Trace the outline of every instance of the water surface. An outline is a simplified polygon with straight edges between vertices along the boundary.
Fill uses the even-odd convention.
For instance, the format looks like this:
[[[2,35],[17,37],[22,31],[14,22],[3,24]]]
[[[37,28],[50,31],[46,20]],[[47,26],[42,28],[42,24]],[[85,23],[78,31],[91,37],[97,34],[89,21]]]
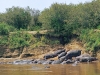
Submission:
[[[23,65],[17,65],[5,64],[1,64],[0,67],[0,75],[100,75],[100,62],[94,62],[90,63],[79,63],[78,65],[74,66],[72,64],[60,65],[35,65],[33,64],[29,65],[31,64]]]

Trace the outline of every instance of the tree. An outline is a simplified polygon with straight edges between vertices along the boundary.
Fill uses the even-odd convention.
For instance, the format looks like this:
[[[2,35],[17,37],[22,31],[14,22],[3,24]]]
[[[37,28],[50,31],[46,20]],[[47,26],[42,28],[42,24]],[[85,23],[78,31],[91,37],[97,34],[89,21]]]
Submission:
[[[28,6],[28,7],[24,9],[31,14],[31,20],[29,28],[29,30],[36,30],[36,29],[41,27],[41,22],[40,24],[38,17],[39,19],[40,13],[40,11],[35,9],[33,9]]]
[[[83,8],[82,8],[84,12],[84,15],[83,20],[84,18],[83,24],[84,28],[96,28],[100,23],[100,14],[99,16],[100,12],[100,8],[99,10],[100,6],[100,0],[95,0],[90,3],[85,3]]]
[[[6,11],[7,17],[6,15],[7,19],[7,23],[14,26],[15,27],[19,29],[22,28],[22,29],[26,29],[30,23],[31,19],[31,17],[30,13],[25,10],[25,9],[18,7],[11,7],[13,8],[8,8]]]
[[[71,28],[73,27],[71,23],[72,21],[70,19],[71,14],[70,13],[71,7],[70,6],[65,4],[61,4],[55,3],[56,4],[52,4],[50,8],[46,9],[43,11],[42,12],[39,18],[40,22],[42,22],[42,25],[44,29],[47,29],[54,30],[54,36],[55,34],[60,38],[60,42],[63,44],[64,44],[69,41],[69,40],[71,37],[73,29]]]
[[[10,32],[15,30],[15,28],[5,23],[0,23],[0,35],[9,35],[9,31]]]

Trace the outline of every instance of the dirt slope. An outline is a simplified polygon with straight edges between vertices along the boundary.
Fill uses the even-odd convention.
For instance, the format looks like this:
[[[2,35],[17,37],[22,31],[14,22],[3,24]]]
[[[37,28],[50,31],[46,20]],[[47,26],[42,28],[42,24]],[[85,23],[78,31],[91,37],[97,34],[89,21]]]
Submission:
[[[47,54],[52,53],[56,50],[60,48],[63,48],[67,50],[65,51],[72,50],[82,50],[82,53],[85,53],[85,47],[84,49],[83,44],[75,39],[72,39],[74,40],[70,40],[72,41],[64,46],[59,46],[59,45],[54,48],[52,48],[47,52],[43,54],[38,55],[37,58],[43,58],[43,56]],[[55,59],[57,58],[52,58]]]

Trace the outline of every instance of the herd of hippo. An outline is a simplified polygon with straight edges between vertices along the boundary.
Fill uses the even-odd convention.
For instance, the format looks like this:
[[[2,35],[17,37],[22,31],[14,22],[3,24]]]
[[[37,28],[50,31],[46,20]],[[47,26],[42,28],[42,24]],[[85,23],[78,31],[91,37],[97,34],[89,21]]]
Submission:
[[[53,62],[50,64],[64,64],[73,63],[77,61],[78,62],[91,62],[97,60],[96,57],[92,57],[88,54],[82,54],[81,56],[81,50],[71,50],[67,52],[65,49],[61,49],[63,50],[58,50],[51,54],[48,54],[44,56],[45,61],[46,60],[51,58],[58,57],[58,60],[51,61]],[[74,56],[74,60],[73,58]],[[50,61],[50,60],[49,59],[49,61]]]
[[[67,51],[64,49],[60,49],[62,50],[57,50],[53,53],[45,55],[44,55],[43,59],[39,59],[29,60],[17,60],[11,63],[16,64],[66,64],[78,62],[90,62],[98,60],[95,58],[97,57],[92,57],[88,54],[81,54],[81,50],[73,50]],[[53,58],[56,57],[59,59],[55,60],[53,60],[49,58]]]

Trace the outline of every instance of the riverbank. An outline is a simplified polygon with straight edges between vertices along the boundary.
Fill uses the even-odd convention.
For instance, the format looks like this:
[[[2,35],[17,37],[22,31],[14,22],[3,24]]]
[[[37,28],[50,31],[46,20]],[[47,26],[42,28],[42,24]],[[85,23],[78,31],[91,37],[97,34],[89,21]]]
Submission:
[[[5,62],[11,62],[17,60],[22,60],[31,59],[29,60],[34,59],[43,59],[43,57],[44,55],[52,53],[58,49],[63,48],[67,51],[70,50],[82,50],[81,54],[82,52],[82,54],[87,52],[85,50],[85,49],[82,43],[76,40],[76,39],[72,39],[74,40],[71,40],[71,42],[64,46],[60,45],[58,45],[50,47],[51,46],[44,47],[34,48],[34,50],[28,50],[27,53],[25,48],[22,53],[19,57],[14,58],[10,57],[12,58],[0,58],[0,61]],[[98,51],[97,55],[97,59],[100,59],[100,54]],[[31,56],[25,56],[25,54],[34,54]],[[58,58],[56,57],[54,58],[52,58],[52,60],[56,60]],[[90,55],[92,55],[91,52]],[[15,54],[16,54],[16,53],[15,52]]]

